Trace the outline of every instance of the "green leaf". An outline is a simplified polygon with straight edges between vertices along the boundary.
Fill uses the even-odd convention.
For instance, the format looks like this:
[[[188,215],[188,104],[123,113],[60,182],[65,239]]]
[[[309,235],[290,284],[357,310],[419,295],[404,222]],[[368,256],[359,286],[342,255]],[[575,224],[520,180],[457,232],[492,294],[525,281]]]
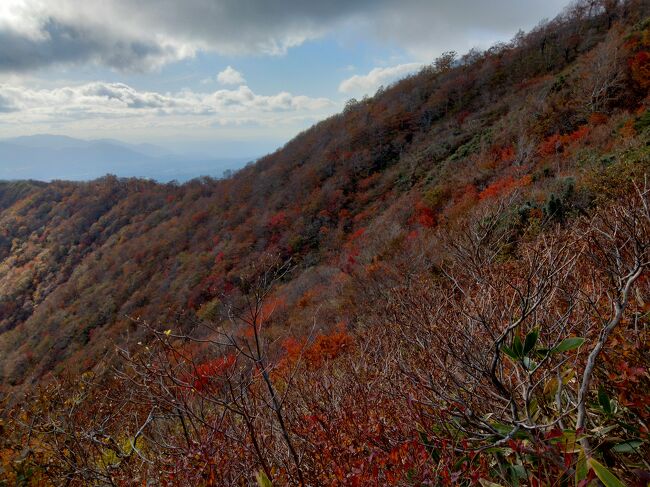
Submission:
[[[612,414],[611,401],[608,396],[601,384],[598,391],[598,401],[601,407],[606,414],[610,415]]]
[[[433,443],[430,441],[425,432],[421,431],[418,432],[420,440],[429,454],[432,460],[436,463],[438,463],[440,459],[440,455],[438,451],[435,447]]]
[[[557,346],[551,349],[551,353],[561,353],[573,350],[578,348],[584,343],[585,339],[580,337],[571,337],[573,338],[568,338],[559,343]]]
[[[497,422],[490,423],[494,429],[500,436],[494,439],[497,441],[503,437],[511,435],[514,428],[513,426]],[[529,437],[528,433],[524,430],[520,428],[512,437],[515,439],[528,439]]]
[[[523,346],[521,340],[521,339],[518,334],[515,334],[513,341],[512,348],[517,357],[519,358],[523,357]]]
[[[539,334],[539,329],[535,328],[528,333],[525,339],[523,349],[523,356],[528,355],[534,348],[537,342]]]
[[[508,468],[510,474],[511,480],[511,486],[516,487],[520,485],[520,479],[528,479],[528,473],[523,465],[519,464],[511,465]]]
[[[259,487],[273,487],[272,483],[268,477],[263,470],[260,470],[256,475],[256,480]]]
[[[593,469],[597,476],[604,485],[606,487],[625,487],[625,485],[609,470],[604,466],[598,462],[593,458],[589,458],[587,462],[590,468]]]
[[[577,487],[582,480],[586,479],[588,474],[587,462],[584,450],[581,449],[578,458],[576,465],[575,478],[575,483]]]
[[[506,345],[503,345],[501,349],[503,353],[510,357],[511,358],[515,361],[518,360],[518,357],[516,353],[511,348]]]
[[[632,453],[637,451],[639,447],[643,444],[643,440],[630,440],[618,444],[611,448],[611,451],[618,453]]]

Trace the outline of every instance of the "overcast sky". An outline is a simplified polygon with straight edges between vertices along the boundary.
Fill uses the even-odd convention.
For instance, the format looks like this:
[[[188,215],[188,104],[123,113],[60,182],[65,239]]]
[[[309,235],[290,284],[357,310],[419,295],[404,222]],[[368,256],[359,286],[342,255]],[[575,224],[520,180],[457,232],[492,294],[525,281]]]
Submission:
[[[379,85],[387,84],[414,71],[448,49],[463,53],[473,47],[486,48],[498,41],[509,40],[520,28],[527,30],[560,12],[568,0],[100,0],[0,0],[0,138],[49,132],[83,138],[116,138],[131,142],[149,142],[179,149],[202,147],[222,152],[224,156],[249,156],[272,150],[315,122],[341,109],[347,99],[374,93]]]

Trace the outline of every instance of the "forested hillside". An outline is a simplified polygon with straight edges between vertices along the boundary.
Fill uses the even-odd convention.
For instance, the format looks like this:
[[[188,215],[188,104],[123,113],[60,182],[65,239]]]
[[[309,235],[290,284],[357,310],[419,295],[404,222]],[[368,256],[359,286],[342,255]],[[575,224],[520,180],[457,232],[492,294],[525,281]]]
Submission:
[[[1,479],[21,485],[589,485],[646,485],[650,476],[648,338],[650,242],[650,97],[650,5],[645,0],[580,0],[555,19],[484,52],[446,53],[426,68],[367,99],[350,101],[343,112],[314,126],[277,151],[223,180],[201,179],[181,185],[110,177],[86,183],[0,182],[0,383]]]

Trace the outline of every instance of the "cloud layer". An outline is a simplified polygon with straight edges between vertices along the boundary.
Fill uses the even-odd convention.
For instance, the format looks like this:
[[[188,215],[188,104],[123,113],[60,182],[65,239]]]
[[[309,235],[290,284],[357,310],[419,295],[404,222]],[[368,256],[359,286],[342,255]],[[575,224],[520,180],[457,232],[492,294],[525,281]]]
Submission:
[[[32,89],[16,85],[0,84],[0,122],[16,125],[33,124],[60,124],[96,121],[101,125],[111,119],[122,120],[135,119],[139,124],[172,125],[182,125],[186,127],[196,124],[203,126],[215,126],[252,124],[260,126],[281,124],[302,117],[317,119],[330,113],[337,108],[334,103],[325,98],[315,98],[283,92],[272,95],[262,95],[255,93],[245,84],[235,89],[223,89],[208,93],[200,93],[187,90],[176,93],[161,93],[137,90],[123,83],[94,82],[75,86],[50,89]]]
[[[85,0],[2,0],[0,9],[0,72],[23,72],[55,64],[96,63],[122,70],[148,70],[169,62],[192,56],[199,51],[210,51],[229,55],[252,54],[283,54],[290,48],[346,25],[381,42],[388,42],[403,48],[419,59],[426,60],[447,49],[463,50],[477,44],[485,44],[511,34],[519,27],[529,27],[540,18],[555,14],[567,0],[532,1],[514,0],[403,0],[399,2],[388,0],[331,0],[324,2],[293,0]]]

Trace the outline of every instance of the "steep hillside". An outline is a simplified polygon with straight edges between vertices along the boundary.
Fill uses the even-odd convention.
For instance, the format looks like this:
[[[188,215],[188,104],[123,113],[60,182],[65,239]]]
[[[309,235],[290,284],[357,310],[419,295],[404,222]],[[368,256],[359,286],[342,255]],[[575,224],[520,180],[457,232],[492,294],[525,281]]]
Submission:
[[[465,358],[494,346],[487,335],[455,336],[471,326],[450,317],[489,313],[468,297],[486,295],[496,304],[525,279],[517,271],[538,260],[529,270],[560,287],[548,292],[545,284],[525,299],[548,298],[548,312],[525,329],[508,328],[495,349],[514,331],[528,344],[533,328],[563,321],[575,308],[569,290],[593,279],[588,253],[576,258],[565,252],[570,241],[577,255],[590,218],[608,228],[607,216],[643,181],[650,162],[650,8],[645,1],[578,3],[554,20],[487,51],[443,55],[430,66],[367,99],[349,102],[344,112],[312,127],[282,148],[224,180],[200,179],[181,185],[108,177],[86,183],[0,183],[0,390],[10,404],[36,384],[50,384],[59,376],[98,378],[91,396],[56,388],[32,403],[50,413],[24,412],[44,424],[69,405],[62,395],[81,398],[76,426],[102,415],[115,386],[103,371],[110,364],[134,387],[121,397],[127,419],[104,422],[123,431],[100,433],[133,440],[131,449],[112,447],[84,467],[67,460],[46,468],[40,455],[69,455],[45,447],[30,458],[33,481],[116,482],[137,474],[139,479],[153,478],[150,463],[170,477],[168,484],[200,481],[207,485],[238,484],[237,470],[244,469],[247,480],[272,478],[280,485],[368,485],[372,482],[433,485],[436,478],[457,486],[458,479],[509,478],[527,471],[525,485],[540,485],[557,474],[554,453],[535,451],[549,463],[514,460],[499,474],[488,459],[458,467],[456,454],[468,445],[442,452],[443,431],[430,429],[443,409],[465,408],[452,390],[464,373],[471,393],[493,398],[474,378],[471,366],[427,383],[422,367],[433,369],[452,363],[453,358],[416,354],[435,345],[411,326],[437,318],[465,349]],[[216,400],[223,391],[210,381],[248,356],[261,375],[271,396]],[[468,443],[493,437],[522,456],[532,455],[518,431],[526,432],[518,411],[487,433],[473,428],[473,415],[455,416]],[[191,403],[184,393],[159,403],[167,390],[156,390],[163,356],[172,364],[168,378],[205,394],[201,407],[184,416],[173,402]],[[150,444],[166,434],[178,439],[153,449],[162,456],[139,463],[133,452],[143,431]],[[498,240],[462,248],[464,231],[478,225],[475,236],[491,217]],[[204,429],[204,425],[235,409],[249,430]],[[636,352],[626,348],[638,384],[647,384],[647,343]],[[568,418],[561,413],[546,430],[528,425],[534,433],[562,439]],[[549,349],[594,330],[567,325]],[[221,348],[223,330],[247,343],[232,356]],[[620,407],[647,426],[647,413],[634,397]],[[636,316],[644,319],[647,279],[637,289]],[[636,463],[605,462],[630,479]],[[263,328],[267,353],[247,349]],[[150,434],[154,411],[175,410]],[[444,287],[448,258],[459,288]],[[418,393],[445,386],[450,390],[436,399]],[[629,440],[645,446],[646,426]],[[402,361],[381,368],[377,363],[396,354]],[[528,360],[534,343],[524,352],[512,352],[516,360]],[[79,434],[93,444],[97,425]],[[286,411],[276,402],[278,393],[293,403]],[[247,412],[266,402],[269,416]],[[253,320],[242,318],[242,306],[255,310]],[[148,360],[143,345],[162,353]],[[412,408],[407,423],[400,422],[400,411]],[[369,405],[353,404],[345,390]],[[555,276],[553,266],[573,272]],[[503,304],[502,319],[514,312]],[[510,271],[513,283],[498,280]],[[636,237],[645,243],[642,223]],[[493,413],[480,409],[486,423]],[[42,444],[50,445],[44,425]],[[409,386],[390,389],[396,380]],[[588,306],[575,304],[587,316]]]

